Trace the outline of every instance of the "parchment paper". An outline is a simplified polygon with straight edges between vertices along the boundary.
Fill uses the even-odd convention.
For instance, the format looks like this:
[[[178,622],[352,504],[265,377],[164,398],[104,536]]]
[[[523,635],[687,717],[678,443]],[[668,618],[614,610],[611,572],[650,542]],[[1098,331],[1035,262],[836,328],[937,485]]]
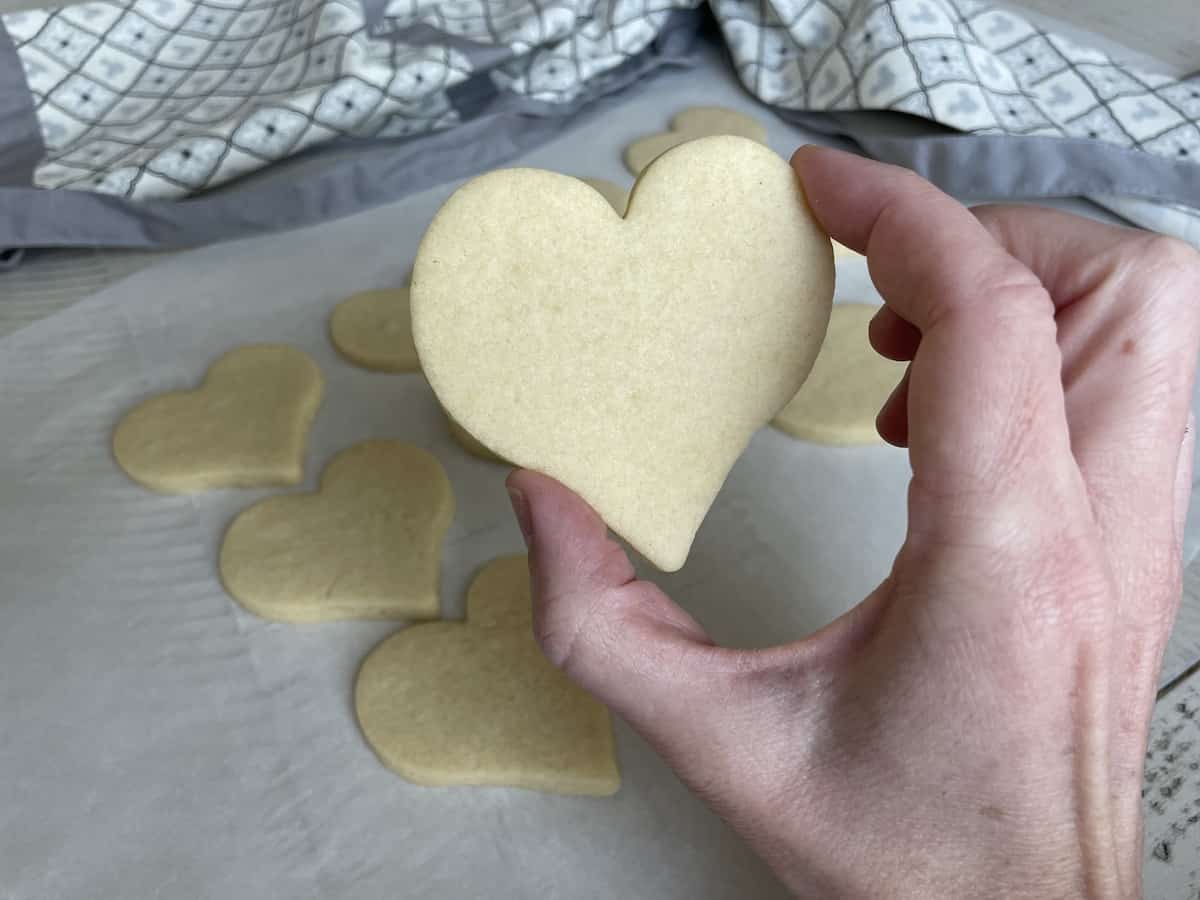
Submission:
[[[110,461],[110,430],[125,409],[152,393],[194,385],[214,358],[238,343],[288,341],[313,354],[327,378],[327,395],[311,435],[305,490],[336,451],[368,437],[402,438],[434,451],[449,471],[458,505],[443,564],[444,614],[461,617],[465,584],[478,565],[521,546],[502,483],[506,468],[469,457],[451,439],[422,376],[370,374],[340,359],[326,337],[326,319],[336,302],[356,290],[403,283],[423,228],[452,184],[394,205],[322,227],[183,254],[0,342],[0,896],[7,898],[403,898],[481,897],[764,898],[785,896],[771,875],[626,726],[616,725],[624,788],[612,799],[560,798],[519,790],[415,787],[386,771],[363,742],[352,715],[351,691],[358,662],[396,623],[349,623],[297,626],[266,623],[243,611],[223,593],[214,565],[222,530],[237,512],[270,491],[219,491],[183,498],[154,495],[132,484]],[[723,643],[750,646],[791,640],[821,626],[862,598],[885,574],[903,533],[907,456],[893,448],[832,449],[806,444],[768,428],[759,433],[728,479],[683,571],[658,580]],[[691,72],[529,157],[528,164],[627,182],[618,155],[628,139],[660,128],[674,111],[697,102],[753,108],[724,78]],[[839,297],[875,301],[861,261],[839,265]],[[772,143],[785,154],[804,139],[801,133],[771,120]]]

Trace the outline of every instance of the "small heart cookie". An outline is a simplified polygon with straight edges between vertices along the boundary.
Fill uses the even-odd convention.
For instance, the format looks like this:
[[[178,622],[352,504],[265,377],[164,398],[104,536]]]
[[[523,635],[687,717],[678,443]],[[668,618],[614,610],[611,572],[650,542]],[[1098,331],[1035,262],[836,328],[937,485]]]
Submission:
[[[323,396],[323,378],[317,365],[303,352],[289,345],[248,345],[229,351],[210,367],[199,389],[166,393],[144,401],[124,416],[114,430],[112,444],[115,461],[135,481],[158,492],[187,493],[212,488],[296,484],[303,479],[303,458],[308,431]]]
[[[449,480],[437,459],[422,449],[400,441],[368,440],[338,453],[323,471],[318,493],[271,497],[249,507],[236,517],[224,537],[219,560],[220,574],[228,592],[249,611],[267,619],[292,622],[313,622],[339,619],[430,618],[439,615],[438,587],[442,544],[453,515],[453,497]]]
[[[868,325],[880,307],[861,304],[841,303],[834,305],[825,340],[807,379],[795,396],[774,419],[772,425],[796,437],[824,444],[850,446],[883,442],[874,424],[879,411],[904,374],[905,364],[884,358],[871,348],[868,337]]]
[[[532,634],[529,578],[526,557],[519,555],[493,560],[480,571],[468,590],[466,623],[440,622],[409,627],[383,641],[364,659],[355,684],[355,712],[367,741],[387,767],[414,783],[426,785],[491,785],[519,787],[565,794],[610,795],[620,787],[609,710],[575,685],[545,659]]]
[[[756,430],[770,420],[796,392],[813,363],[827,324],[835,278],[831,245],[808,208],[793,170],[768,148],[742,138],[721,136],[693,141],[670,150],[651,165],[636,183],[625,219],[614,216],[608,203],[575,178],[537,170],[501,170],[474,179],[455,192],[434,218],[419,248],[411,284],[414,336],[426,375],[444,409],[485,445],[511,463],[546,473],[576,491],[619,533],[659,568],[672,571],[682,566],[697,530],[728,472]]]
[[[639,174],[656,158],[667,150],[684,142],[702,137],[718,135],[731,135],[740,136],[765,145],[768,141],[765,127],[752,117],[731,109],[719,107],[697,107],[683,110],[671,120],[668,131],[641,138],[628,146],[623,156],[627,168],[635,176]]]
[[[331,315],[329,325],[331,340],[340,353],[350,361],[365,368],[385,372],[406,372],[419,370],[419,363],[413,342],[408,287],[392,289],[370,290],[355,294],[342,301]]]

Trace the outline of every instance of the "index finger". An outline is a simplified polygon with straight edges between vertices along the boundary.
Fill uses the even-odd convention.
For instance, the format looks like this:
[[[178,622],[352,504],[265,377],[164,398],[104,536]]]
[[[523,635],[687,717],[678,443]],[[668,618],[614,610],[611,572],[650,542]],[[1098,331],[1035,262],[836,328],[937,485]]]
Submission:
[[[1002,499],[1057,503],[1062,508],[1083,498],[1078,471],[1073,463],[1064,406],[1053,304],[1038,278],[1006,251],[965,207],[909,171],[825,148],[803,147],[792,158],[815,216],[832,236],[867,256],[871,277],[890,308],[920,331],[922,337],[911,367],[908,394],[908,436],[916,493],[942,498],[944,505],[971,519],[995,517]],[[913,508],[911,528],[938,520]]]

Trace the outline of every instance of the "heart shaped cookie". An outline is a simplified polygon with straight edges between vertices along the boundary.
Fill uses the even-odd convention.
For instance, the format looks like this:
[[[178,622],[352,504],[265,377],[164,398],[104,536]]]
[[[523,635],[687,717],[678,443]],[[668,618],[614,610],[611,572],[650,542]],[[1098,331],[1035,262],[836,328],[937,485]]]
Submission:
[[[848,259],[863,256],[855,251],[833,239],[832,243],[835,259],[840,259],[844,258]]]
[[[149,398],[126,414],[114,429],[112,445],[115,461],[136,482],[154,490],[170,493],[188,493],[211,488],[297,484],[303,477],[303,457],[309,427],[321,401],[324,381],[318,367],[305,353],[291,346],[266,344],[241,347],[227,353],[212,365],[198,390],[172,392]]]
[[[600,193],[611,204],[618,214],[624,215],[627,207],[629,192],[624,188],[610,180],[598,178],[583,178],[582,181]]]
[[[340,353],[352,362],[365,368],[385,372],[406,372],[419,370],[419,363],[413,343],[409,305],[409,288],[401,288],[364,291],[353,295],[342,301],[331,315],[329,324],[331,340]]]
[[[519,466],[542,471],[576,491],[617,531],[658,567],[672,572],[683,564],[696,531],[729,471],[753,434],[790,400],[808,373],[826,330],[835,271],[829,239],[813,219],[791,167],[769,149],[743,138],[721,136],[684,143],[658,158],[636,183],[624,220],[597,193],[573,178],[533,169],[502,170],[474,179],[455,192],[434,218],[419,248],[411,284],[414,336],[425,374],[444,408],[490,450]]]
[[[442,544],[453,515],[453,496],[448,478],[438,460],[420,448],[399,441],[367,440],[338,453],[323,471],[318,493],[271,497],[249,507],[236,517],[224,537],[219,560],[220,575],[229,593],[250,612],[276,621],[311,622],[339,619],[430,618],[439,615],[438,587]]]
[[[449,432],[456,442],[468,453],[478,458],[493,462],[505,463],[503,459],[492,452],[450,416],[446,413],[446,420]]]
[[[468,589],[466,623],[439,622],[409,627],[383,641],[364,659],[355,686],[355,711],[365,738],[386,766],[414,783],[429,785],[501,785],[570,794],[609,795],[619,788],[610,717],[606,708],[568,680],[544,658],[532,635],[529,575],[524,555],[495,559],[481,570]]]
[[[767,132],[764,126],[754,118],[732,109],[720,107],[695,107],[680,112],[671,120],[668,131],[643,137],[629,145],[623,154],[626,166],[632,174],[638,175],[656,158],[667,150],[687,141],[702,137],[718,135],[735,135],[766,144]]]
[[[837,303],[833,308],[825,340],[807,379],[795,396],[772,421],[776,427],[798,438],[831,445],[850,446],[883,442],[874,424],[882,406],[902,378],[907,365],[881,357],[869,344],[868,325],[880,307],[854,303]]]

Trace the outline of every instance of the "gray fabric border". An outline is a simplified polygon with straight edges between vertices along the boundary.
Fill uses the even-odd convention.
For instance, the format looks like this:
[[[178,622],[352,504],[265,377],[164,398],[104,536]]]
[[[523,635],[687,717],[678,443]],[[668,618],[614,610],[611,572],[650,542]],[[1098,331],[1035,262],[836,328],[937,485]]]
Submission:
[[[0,21],[0,134],[4,134],[4,140],[0,142],[0,187],[31,185],[35,166],[44,154],[45,148],[34,108],[33,99],[16,49],[4,25]]]
[[[614,96],[664,65],[685,65],[694,57],[696,36],[706,20],[703,12],[678,11],[651,48],[599,79],[575,103],[558,105],[498,93],[485,73],[454,89],[451,100],[469,121],[438,134],[396,141],[340,142],[284,162],[218,190],[184,201],[136,201],[84,191],[29,188],[33,169],[44,148],[19,59],[5,31],[0,26],[0,129],[22,137],[0,160],[0,248],[17,249],[27,247],[98,246],[137,248],[182,247],[315,224],[395,200],[430,185],[487,170],[552,139],[565,130],[608,109]],[[853,142],[871,156],[908,167],[963,199],[1034,198],[1114,194],[1200,207],[1200,166],[1084,139],[962,134],[917,117],[887,112],[811,113],[774,109],[784,120]]]
[[[874,158],[909,167],[947,192],[964,199],[1043,198],[1114,194],[1188,206],[1200,210],[1200,162],[1184,162],[1110,144],[1080,138],[963,134],[912,116],[890,112],[807,113],[776,109],[782,119],[821,133],[850,140]]]

